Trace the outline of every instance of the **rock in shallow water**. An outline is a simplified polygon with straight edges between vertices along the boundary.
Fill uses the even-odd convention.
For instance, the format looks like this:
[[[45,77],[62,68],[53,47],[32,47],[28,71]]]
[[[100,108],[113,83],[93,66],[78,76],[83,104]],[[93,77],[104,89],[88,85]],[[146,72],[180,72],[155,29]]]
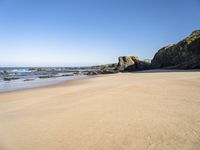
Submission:
[[[4,81],[8,81],[20,79],[21,78],[13,77],[6,77],[5,76]]]
[[[35,79],[24,79],[26,80],[22,80],[25,81],[33,81]]]
[[[38,77],[42,79],[51,78],[56,78],[58,76],[50,75],[46,75],[44,76],[40,76]]]

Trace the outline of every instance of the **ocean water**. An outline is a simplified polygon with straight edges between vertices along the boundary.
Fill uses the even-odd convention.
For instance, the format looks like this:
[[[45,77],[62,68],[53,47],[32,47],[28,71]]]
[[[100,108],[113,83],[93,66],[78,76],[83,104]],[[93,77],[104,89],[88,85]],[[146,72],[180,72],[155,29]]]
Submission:
[[[18,90],[23,89],[39,87],[55,84],[57,84],[68,80],[72,80],[88,78],[87,74],[86,76],[81,73],[88,70],[86,70],[77,68],[64,68],[60,67],[54,68],[36,68],[20,67],[16,67],[10,68],[6,67],[2,67],[1,69],[0,67],[0,92],[5,92]]]

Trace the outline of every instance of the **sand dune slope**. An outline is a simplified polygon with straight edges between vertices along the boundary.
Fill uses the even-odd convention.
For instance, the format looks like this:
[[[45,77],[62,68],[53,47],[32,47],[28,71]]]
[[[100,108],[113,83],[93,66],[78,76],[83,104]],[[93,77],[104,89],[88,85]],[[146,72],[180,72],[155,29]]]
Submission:
[[[50,87],[40,88],[0,94],[0,150],[200,150],[200,72],[166,72],[164,73],[129,73],[110,75],[89,79],[78,81],[73,81],[63,84]]]

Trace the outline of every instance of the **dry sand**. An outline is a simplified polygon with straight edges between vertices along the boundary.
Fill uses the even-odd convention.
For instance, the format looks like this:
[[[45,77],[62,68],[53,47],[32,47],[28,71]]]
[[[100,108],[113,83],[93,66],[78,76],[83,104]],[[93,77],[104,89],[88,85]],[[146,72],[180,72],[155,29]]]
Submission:
[[[0,94],[0,150],[148,150],[200,150],[200,72],[165,72],[163,73],[129,73],[110,75],[78,81],[73,81],[63,84],[55,86],[5,93]]]

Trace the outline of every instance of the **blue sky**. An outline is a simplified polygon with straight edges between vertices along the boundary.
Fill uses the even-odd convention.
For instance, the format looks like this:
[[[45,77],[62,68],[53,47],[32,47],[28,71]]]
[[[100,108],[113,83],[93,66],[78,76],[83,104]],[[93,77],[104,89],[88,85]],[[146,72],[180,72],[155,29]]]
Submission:
[[[182,39],[193,31],[200,28],[200,0],[0,0],[0,66],[68,66],[89,65],[102,64],[116,62],[118,57],[124,55],[138,55],[141,59],[152,58],[156,51],[160,48],[171,43],[175,43]]]

